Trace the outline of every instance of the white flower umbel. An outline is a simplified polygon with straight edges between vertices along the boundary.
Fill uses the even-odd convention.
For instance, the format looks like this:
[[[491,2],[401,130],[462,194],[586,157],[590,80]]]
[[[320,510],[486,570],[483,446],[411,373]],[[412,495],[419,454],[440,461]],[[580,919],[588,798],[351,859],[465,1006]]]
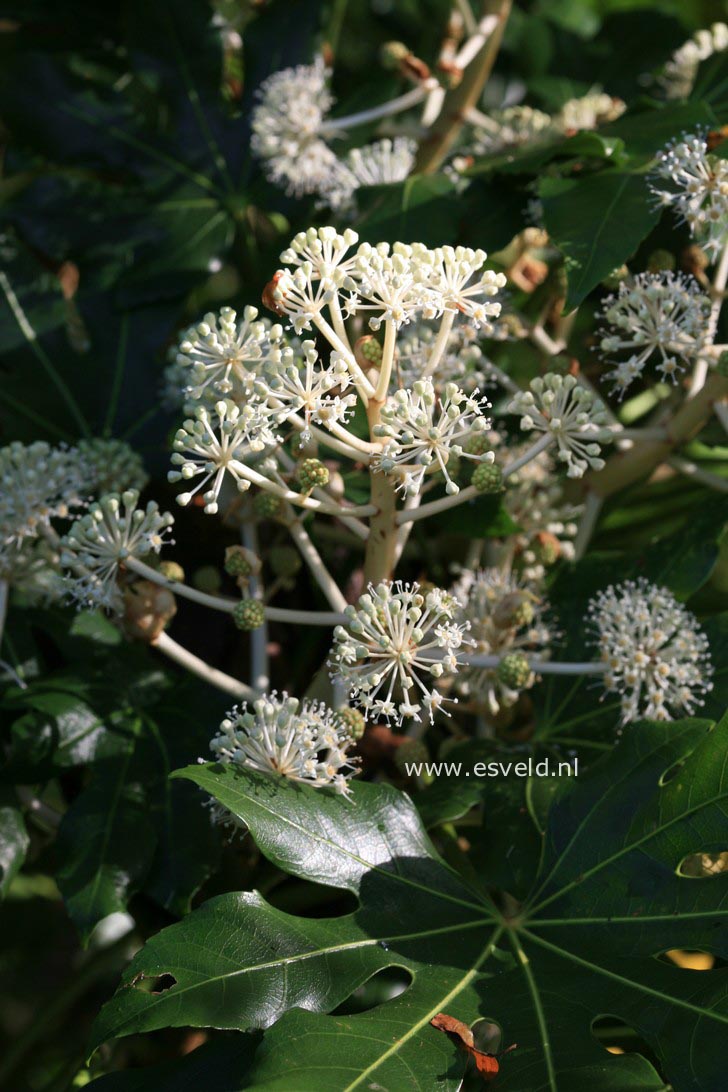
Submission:
[[[214,402],[222,397],[243,400],[251,397],[255,383],[282,336],[280,325],[272,326],[268,319],[258,319],[258,310],[249,305],[244,310],[242,320],[238,320],[237,312],[229,307],[223,307],[218,314],[207,313],[201,322],[189,328],[181,338],[176,363],[186,370],[187,392],[192,399]]]
[[[92,484],[90,472],[77,449],[51,446],[45,442],[40,441],[27,445],[16,441],[0,449],[0,550],[9,550],[19,547],[25,539],[35,537],[57,517],[64,518],[81,505]]]
[[[645,365],[652,359],[661,378],[676,383],[679,374],[694,363],[703,348],[711,301],[692,277],[666,271],[657,274],[643,273],[631,280],[621,281],[618,293],[605,298],[601,316],[606,326],[599,344],[602,352],[611,357],[620,352],[629,353],[627,359],[616,362],[614,370],[608,374],[621,398],[633,381],[642,375]]]
[[[98,496],[112,492],[120,493],[130,489],[143,490],[149,480],[141,456],[122,440],[114,439],[95,438],[79,441],[78,450],[82,460],[87,464],[92,489]]]
[[[172,514],[160,512],[158,505],[151,500],[144,509],[137,508],[139,494],[137,490],[128,490],[121,495],[109,494],[90,506],[88,512],[76,519],[61,541],[61,563],[66,572],[66,585],[72,596],[83,606],[119,610],[123,604],[117,582],[120,567],[131,558],[142,559],[160,551],[173,520]]]
[[[202,476],[193,491],[180,493],[176,499],[180,505],[187,506],[198,491],[211,483],[203,495],[206,513],[215,514],[218,510],[218,500],[225,476],[229,474],[235,480],[240,491],[246,491],[250,484],[244,473],[246,460],[281,441],[274,430],[291,410],[273,408],[262,402],[248,403],[241,408],[228,401],[219,401],[211,412],[201,406],[197,411],[195,419],[186,420],[175,436],[171,461],[179,469],[168,472],[168,479],[172,484]]]
[[[397,329],[418,315],[428,318],[434,318],[442,313],[445,305],[442,294],[431,286],[433,253],[421,245],[413,246],[397,242],[392,247],[387,243],[381,243],[374,247],[367,243],[361,244],[358,250],[353,274],[355,282],[354,289],[345,303],[346,313],[373,312],[368,324],[372,330],[378,330],[383,321],[390,323]]]
[[[606,427],[608,420],[605,409],[590,391],[578,386],[576,377],[548,372],[544,377],[537,377],[531,381],[529,390],[518,393],[509,404],[509,412],[520,415],[522,430],[541,432],[545,441],[556,445],[558,459],[566,464],[568,477],[579,478],[590,468],[597,470],[606,465],[600,455],[600,445],[613,439],[613,432]]]
[[[701,134],[686,135],[663,150],[658,156],[651,187],[661,205],[673,208],[680,220],[686,222],[697,243],[713,258],[728,242],[728,161],[710,154],[705,136]]]
[[[460,651],[468,644],[467,624],[454,621],[457,602],[440,588],[425,592],[417,583],[407,584],[398,581],[371,585],[355,606],[347,606],[348,625],[336,627],[330,663],[333,678],[342,682],[365,711],[374,719],[383,718],[401,723],[405,718],[420,721],[423,708],[432,722],[444,699],[435,683],[444,676],[457,673]]]
[[[700,64],[716,53],[722,52],[728,49],[728,24],[717,22],[708,29],[700,29],[674,53],[665,65],[659,80],[668,99],[683,99],[688,97],[693,87]]]
[[[665,589],[654,586],[642,577],[635,581],[629,580],[598,593],[589,604],[588,615],[606,672],[603,677],[606,691],[621,694],[622,722],[627,723],[642,717],[659,720],[671,720],[674,716],[690,715],[703,703],[702,695],[711,689],[712,668],[709,658],[709,646],[694,617]]]
[[[356,394],[342,394],[350,384],[351,379],[346,362],[336,353],[332,353],[328,364],[324,364],[319,358],[313,341],[304,341],[301,347],[302,359],[295,359],[293,353],[282,353],[279,363],[271,363],[268,369],[270,377],[269,390],[274,398],[290,408],[291,412],[303,412],[307,428],[311,421],[327,426],[337,423],[344,423],[351,414],[356,404]],[[305,442],[311,436],[304,433],[301,439]]]
[[[355,206],[354,197],[357,190],[363,186],[387,185],[403,181],[409,174],[413,166],[417,147],[416,142],[406,137],[396,137],[392,139],[386,138],[350,151],[339,165],[322,191],[323,203],[332,209],[341,212],[352,212]]]
[[[263,82],[257,92],[258,103],[253,110],[251,119],[252,135],[251,150],[263,163],[266,176],[290,195],[300,196],[317,192],[325,186],[338,165],[338,159],[322,138],[323,122],[334,101],[327,87],[330,72],[319,57],[314,65],[301,65],[274,73]]]
[[[441,395],[446,384],[453,382],[467,394],[473,394],[478,390],[495,385],[496,381],[492,367],[476,339],[478,332],[472,324],[462,323],[455,326],[449,333],[445,348],[430,375],[437,394]],[[426,322],[417,322],[406,328],[397,340],[390,392],[403,388],[411,388],[415,381],[426,376],[429,362],[435,348],[436,330]]]
[[[500,657],[516,652],[533,654],[540,660],[549,659],[549,647],[553,637],[550,627],[543,620],[544,604],[531,586],[512,574],[496,568],[476,570],[465,570],[451,592],[461,605],[456,619],[468,625],[475,653]],[[536,680],[535,673],[531,673],[519,689],[513,689],[499,677],[497,669],[463,665],[455,681],[457,691],[482,706],[492,715],[498,714],[499,708],[513,706],[521,689],[529,689]]]
[[[493,331],[489,320],[499,317],[501,309],[501,303],[491,299],[506,285],[506,276],[488,269],[481,272],[487,256],[486,251],[462,247],[443,246],[431,251],[433,262],[429,282],[432,289],[442,301],[442,306],[445,310],[465,315],[476,328],[482,327],[484,336]]]
[[[452,456],[468,458],[478,462],[495,460],[492,452],[476,455],[464,450],[465,443],[490,428],[490,422],[483,412],[489,404],[467,395],[453,383],[446,384],[442,398],[438,397],[431,378],[415,381],[411,389],[400,389],[388,398],[381,409],[380,421],[372,430],[374,437],[383,441],[382,453],[375,458],[374,469],[397,478],[397,488],[408,494],[420,493],[426,473],[440,470],[445,478],[447,495],[455,495],[460,489],[449,475],[447,464]]]
[[[355,266],[355,254],[351,253],[352,247],[356,245],[359,237],[353,229],[346,229],[343,233],[339,233],[331,226],[316,228],[312,227],[297,234],[288,248],[281,253],[280,258],[283,263],[305,269],[312,281],[322,281],[324,289],[338,289]]]
[[[616,119],[622,115],[626,109],[626,104],[621,99],[613,97],[603,92],[593,91],[583,96],[572,99],[566,102],[555,119],[556,124],[567,132],[582,130],[591,130]]]
[[[312,323],[321,320],[326,309],[330,309],[339,333],[344,331],[338,320],[340,311],[339,293],[345,288],[351,291],[356,286],[352,277],[357,255],[349,252],[359,239],[355,231],[348,229],[341,235],[330,226],[317,229],[312,228],[295,236],[291,244],[281,255],[281,260],[293,268],[280,269],[275,275],[268,291],[270,303],[279,314],[289,317],[297,333],[310,329]]]
[[[474,140],[472,148],[475,155],[492,155],[527,145],[539,143],[556,135],[558,131],[551,116],[537,109],[524,105],[520,105],[492,111],[489,115],[478,115],[474,125]]]
[[[217,760],[222,763],[276,775],[317,788],[332,787],[336,792],[346,795],[350,793],[349,779],[356,773],[356,761],[348,753],[355,743],[345,720],[320,702],[299,701],[285,693],[272,692],[255,701],[250,708],[247,703],[232,710],[221,724],[218,734],[212,739],[210,747]]]

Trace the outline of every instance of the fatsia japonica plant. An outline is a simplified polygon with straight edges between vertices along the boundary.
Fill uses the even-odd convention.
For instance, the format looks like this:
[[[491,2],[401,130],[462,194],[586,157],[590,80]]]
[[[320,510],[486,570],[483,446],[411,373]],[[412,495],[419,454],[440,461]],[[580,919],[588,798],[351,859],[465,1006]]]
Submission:
[[[506,1092],[718,1092],[726,1086],[728,867],[728,546],[728,29],[722,3],[624,2],[209,0],[49,4],[0,4],[3,223],[0,232],[0,598],[2,745],[0,888],[7,986],[0,987],[0,1084],[21,1092],[178,1092],[204,1085],[208,1092],[501,1089]]]

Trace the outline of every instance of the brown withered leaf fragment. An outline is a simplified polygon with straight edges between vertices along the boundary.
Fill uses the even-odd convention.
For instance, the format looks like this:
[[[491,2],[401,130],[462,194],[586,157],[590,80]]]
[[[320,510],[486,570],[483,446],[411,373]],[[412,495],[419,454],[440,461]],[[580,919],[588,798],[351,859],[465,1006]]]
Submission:
[[[495,1055],[488,1052],[478,1050],[474,1044],[474,1039],[472,1031],[468,1025],[445,1013],[438,1013],[430,1022],[433,1027],[444,1032],[472,1058],[480,1075],[487,1081],[494,1079],[500,1070],[499,1057],[515,1049],[517,1044],[510,1045],[501,1055]]]

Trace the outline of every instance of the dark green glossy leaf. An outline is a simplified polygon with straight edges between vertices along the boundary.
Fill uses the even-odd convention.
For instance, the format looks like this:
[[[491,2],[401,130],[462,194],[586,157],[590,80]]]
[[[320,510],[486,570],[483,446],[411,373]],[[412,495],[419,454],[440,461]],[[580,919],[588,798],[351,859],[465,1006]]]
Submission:
[[[504,1061],[500,1082],[505,1090],[577,1088],[584,1079],[609,1092],[665,1087],[645,1059],[607,1056],[590,1029],[599,1014],[615,1013],[648,1042],[675,1087],[690,1091],[719,1086],[723,1063],[721,1043],[728,1020],[723,971],[695,977],[654,957],[675,946],[728,955],[728,893],[720,879],[694,880],[677,874],[685,857],[724,848],[728,779],[723,759],[728,741],[728,719],[710,732],[702,721],[636,725],[590,773],[559,796],[549,815],[541,864],[524,905],[503,916],[444,867],[425,838],[407,799],[382,786],[357,785],[351,802],[262,775],[200,766],[183,772],[246,822],[264,854],[291,873],[357,890],[361,908],[344,918],[316,920],[288,918],[253,894],[223,895],[151,940],[129,967],[122,987],[100,1016],[93,1041],[163,1026],[205,1023],[227,1027],[267,1026],[288,1011],[264,1040],[250,1070],[249,1087],[332,1090],[365,1087],[367,1081],[399,1089],[409,1066],[412,1089],[457,1088],[461,1055],[428,1026],[432,1014],[444,1010],[470,1023],[482,1017],[501,1026],[505,1042],[518,1041],[518,1050]],[[403,967],[413,983],[396,999],[353,1018],[305,1014],[295,1009],[331,1010],[358,984],[385,966]],[[170,974],[175,983],[157,993],[146,993],[143,982]],[[321,1041],[336,1033],[336,1058],[322,1054]]]

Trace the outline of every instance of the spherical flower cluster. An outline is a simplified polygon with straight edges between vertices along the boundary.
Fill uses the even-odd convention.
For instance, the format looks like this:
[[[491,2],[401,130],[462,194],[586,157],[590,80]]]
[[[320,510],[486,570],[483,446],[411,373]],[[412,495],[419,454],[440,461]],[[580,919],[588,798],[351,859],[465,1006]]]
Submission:
[[[330,309],[334,328],[327,326],[324,331],[334,347],[338,349],[335,330],[343,314],[370,313],[369,327],[376,331],[384,321],[398,328],[416,318],[433,319],[448,311],[467,316],[475,327],[482,327],[486,334],[492,330],[490,322],[499,315],[502,306],[493,298],[506,283],[505,276],[483,268],[486,258],[485,252],[461,247],[426,248],[423,244],[381,243],[376,246],[363,242],[352,255],[347,252],[359,239],[353,230],[339,235],[330,227],[297,235],[290,249],[282,254],[282,260],[296,267],[278,271],[265,295],[273,309],[289,317],[298,333],[314,324],[322,328],[324,309]]]
[[[702,695],[711,689],[712,667],[709,660],[709,646],[694,617],[666,589],[656,587],[643,578],[633,581],[629,580],[598,593],[589,604],[588,615],[606,671],[603,682],[608,693],[620,693],[623,724],[643,717],[659,720],[670,720],[676,715],[692,715],[696,708],[703,704]]]
[[[659,80],[668,99],[684,99],[688,97],[693,87],[700,64],[716,53],[722,52],[728,49],[728,24],[716,22],[708,29],[700,29],[674,53],[665,65]]]
[[[405,180],[413,167],[417,143],[407,137],[397,137],[393,139],[385,138],[359,148],[352,149],[338,165],[322,189],[323,204],[340,213],[354,212],[355,204],[355,194],[359,187],[392,184]]]
[[[173,520],[170,513],[161,513],[156,502],[149,502],[144,510],[136,507],[140,496],[137,490],[128,490],[121,495],[109,494],[90,506],[87,512],[75,520],[61,543],[61,563],[66,572],[67,587],[73,597],[83,606],[105,608],[117,611],[121,608],[122,600],[117,580],[120,567],[130,558],[140,559],[160,551]]]
[[[228,401],[219,401],[211,412],[204,407],[199,408],[194,419],[186,420],[175,436],[171,463],[180,469],[168,472],[168,480],[173,483],[188,481],[202,475],[193,491],[180,493],[176,499],[181,506],[187,506],[198,491],[210,483],[209,487],[203,494],[206,514],[215,514],[218,510],[218,500],[226,474],[230,474],[240,491],[246,491],[251,483],[245,474],[245,461],[280,441],[273,429],[285,418],[287,411],[273,408],[262,402],[248,403],[241,408]]]
[[[554,634],[543,619],[545,606],[531,586],[514,575],[497,568],[477,570],[465,570],[451,592],[461,605],[457,613],[457,620],[467,625],[476,653],[504,658],[517,652],[537,655],[539,659],[547,659]],[[493,715],[515,703],[521,690],[531,687],[537,679],[531,670],[517,688],[513,684],[513,673],[499,672],[497,667],[462,666],[455,682],[456,689]]]
[[[471,454],[463,447],[467,440],[489,428],[490,423],[483,413],[488,404],[468,396],[454,384],[447,384],[441,399],[437,396],[432,379],[416,380],[411,389],[400,389],[387,399],[380,411],[381,420],[372,430],[373,436],[383,441],[383,447],[374,464],[374,469],[397,478],[397,488],[408,494],[420,493],[426,473],[439,470],[446,479],[446,491],[450,496],[460,491],[448,472],[448,462],[452,456],[469,458],[477,462],[494,461],[493,453]]]
[[[661,205],[673,208],[681,221],[686,222],[697,243],[713,258],[728,242],[728,161],[711,154],[704,135],[686,135],[663,150],[658,156],[651,187]]]
[[[218,733],[212,740],[210,746],[216,760],[226,765],[257,770],[318,788],[329,787],[344,795],[350,795],[349,779],[356,773],[356,761],[348,753],[355,741],[344,719],[319,702],[300,702],[284,693],[273,692],[255,701],[250,709],[246,703],[232,710],[222,722]]]
[[[5,549],[0,545],[0,579],[22,593],[27,603],[46,606],[63,601],[66,595],[66,586],[60,570],[60,557],[54,546],[44,539],[25,538],[20,545]]]
[[[397,342],[392,380],[390,390],[411,387],[415,381],[429,375],[437,392],[440,396],[446,384],[453,382],[468,395],[495,383],[490,363],[475,340],[477,332],[473,326],[466,323],[456,325],[449,333],[444,351],[431,371],[427,368],[435,349],[436,331],[431,324],[417,321],[403,331]]]
[[[88,468],[90,482],[94,492],[100,495],[111,492],[121,493],[129,489],[143,490],[149,479],[144,467],[142,457],[123,441],[116,439],[93,438],[79,441],[78,448],[79,455]]]
[[[268,319],[258,319],[257,308],[249,306],[244,309],[242,321],[238,321],[237,313],[231,307],[223,307],[218,314],[207,313],[201,322],[185,331],[180,341],[176,362],[187,374],[183,374],[187,394],[194,400],[204,400],[213,403],[222,397],[242,401],[249,399],[266,362],[272,358],[277,359],[277,346],[283,336],[280,325],[272,326]]]
[[[592,91],[586,95],[569,100],[564,104],[556,118],[557,125],[567,133],[580,130],[593,130],[620,117],[626,109],[626,105],[621,99],[613,97],[603,92]]]
[[[355,606],[347,606],[348,625],[336,627],[330,664],[334,678],[342,681],[361,707],[374,719],[381,717],[401,723],[405,718],[420,721],[423,707],[431,722],[444,699],[436,686],[436,680],[457,672],[461,649],[469,643],[467,636],[468,624],[454,621],[457,602],[440,588],[424,592],[417,583],[407,584],[398,581],[371,586]]]
[[[277,362],[271,362],[268,369],[270,395],[278,402],[289,408],[289,412],[303,412],[307,428],[302,435],[302,441],[306,442],[310,437],[309,427],[311,422],[326,425],[345,422],[352,413],[356,403],[356,394],[342,394],[350,385],[350,373],[345,360],[336,352],[332,353],[327,365],[320,360],[313,341],[303,341],[301,348],[301,356],[297,358],[289,351],[284,351]]]
[[[519,392],[510,403],[509,412],[521,415],[521,429],[540,432],[557,445],[557,458],[568,466],[568,477],[581,478],[588,468],[601,469],[605,464],[600,455],[600,445],[613,439],[613,434],[606,426],[608,418],[602,405],[590,391],[578,386],[576,378],[570,375],[562,376],[555,373],[548,373],[543,377],[532,379],[529,391]]]
[[[551,116],[539,110],[526,105],[520,105],[492,111],[487,117],[488,125],[485,124],[486,116],[475,126],[472,150],[475,155],[494,155],[526,145],[534,144],[553,137],[558,131]]]
[[[602,331],[600,346],[602,352],[610,356],[621,351],[629,352],[628,358],[617,363],[613,371],[608,373],[621,397],[635,379],[641,376],[648,361],[656,356],[656,368],[663,380],[677,381],[677,375],[696,360],[702,350],[711,303],[694,279],[668,271],[655,274],[643,273],[632,279],[622,281],[617,294],[606,298],[603,305],[602,317],[608,328]]]
[[[326,185],[330,177],[338,168],[338,159],[322,138],[325,117],[334,102],[327,85],[330,72],[319,57],[314,65],[301,65],[276,72],[264,80],[257,92],[258,103],[252,112],[251,125],[253,133],[251,141],[252,151],[263,163],[266,176],[290,195],[300,196],[317,192]]]
[[[10,554],[28,538],[34,538],[57,517],[67,518],[73,509],[81,505],[92,484],[90,471],[77,449],[51,446],[45,442],[40,441],[27,445],[16,441],[0,450],[0,554]]]

